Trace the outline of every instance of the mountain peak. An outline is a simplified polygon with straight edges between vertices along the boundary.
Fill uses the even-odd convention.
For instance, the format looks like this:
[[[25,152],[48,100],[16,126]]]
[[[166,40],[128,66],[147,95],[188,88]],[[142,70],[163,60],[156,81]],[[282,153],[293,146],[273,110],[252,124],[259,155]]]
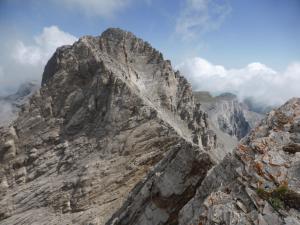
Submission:
[[[179,73],[173,70],[169,61],[163,59],[162,54],[144,41],[136,37],[131,33],[115,28],[106,31],[99,37],[86,36],[81,38],[71,46],[63,46],[56,51],[45,67],[42,86],[23,108],[10,130],[0,129],[0,146],[6,146],[0,158],[0,171],[9,171],[5,174],[0,173],[0,181],[6,180],[7,185],[3,189],[0,183],[0,196],[15,196],[13,201],[4,203],[10,205],[4,208],[0,206],[0,220],[7,219],[7,224],[13,224],[18,217],[17,213],[8,210],[13,209],[28,210],[23,204],[24,185],[29,185],[34,193],[41,193],[32,196],[25,202],[34,209],[29,213],[41,215],[40,217],[30,217],[30,224],[36,223],[41,224],[42,219],[47,218],[47,224],[70,224],[73,216],[79,216],[82,223],[90,222],[91,216],[105,222],[122,202],[129,191],[166,153],[176,156],[176,165],[185,167],[186,163],[181,157],[188,158],[192,167],[187,169],[183,178],[188,181],[188,188],[192,190],[198,182],[212,166],[214,160],[208,156],[208,151],[214,149],[215,138],[214,133],[208,130],[207,116],[194,102],[191,86]],[[194,172],[205,164],[202,174],[195,176]],[[39,213],[33,210],[45,205],[46,210]],[[53,215],[45,214],[51,207]],[[51,191],[46,193],[38,192],[42,189]],[[21,157],[27,158],[20,162]]]
[[[118,28],[109,28],[105,30],[100,36],[102,38],[123,38],[127,36],[134,37],[136,38],[136,36],[132,33],[128,31]]]
[[[170,61],[162,59],[164,55],[154,48],[147,42],[137,37],[133,33],[117,28],[109,28],[103,32],[100,36],[92,37],[94,36],[83,36],[71,46],[63,46],[57,49],[53,56],[51,57],[46,66],[43,74],[42,85],[45,85],[52,76],[54,74],[63,66],[71,68],[71,64],[65,64],[66,61],[70,61],[70,57],[72,54],[75,59],[83,55],[87,58],[92,58],[96,61],[108,62],[115,61],[124,64],[127,69],[130,67],[136,67],[130,72],[135,73],[137,72],[133,70],[139,70],[141,64],[147,64],[149,65],[154,64],[161,67],[167,67],[171,68]]]
[[[241,186],[221,188],[229,183],[238,185],[236,178],[238,172],[244,168],[246,173],[259,169],[253,178],[259,178],[263,170],[262,165],[255,166],[256,159],[250,148],[260,154],[262,163],[270,160],[266,173],[273,172],[266,177],[268,183],[278,172],[282,175],[298,170],[298,167],[285,167],[294,157],[288,155],[272,158],[276,153],[289,154],[299,150],[297,143],[289,143],[289,139],[300,139],[293,132],[299,131],[299,101],[293,100],[279,111],[272,112],[264,122],[264,128],[255,131],[259,140],[252,140],[253,133],[244,138],[250,141],[249,147],[241,148],[242,153],[251,153],[241,160],[254,160],[248,167],[234,168],[243,163],[235,155],[227,156],[218,166],[214,167],[223,157],[217,158],[218,138],[209,126],[209,117],[201,108],[202,102],[195,104],[191,86],[183,76],[174,71],[169,61],[163,59],[162,54],[146,42],[129,32],[112,27],[98,37],[86,36],[81,38],[71,46],[64,46],[58,49],[46,65],[43,77],[43,84],[22,108],[16,120],[8,127],[0,127],[0,223],[4,225],[13,224],[108,224],[123,225],[146,224],[178,224],[182,225],[199,224],[198,219],[204,216],[216,215],[220,218],[228,218],[228,215],[239,215],[229,220],[244,219],[238,224],[254,224],[244,222],[258,214],[250,199],[244,201],[246,194],[229,196],[230,190],[240,192],[245,189]],[[207,215],[200,213],[208,211],[199,207],[209,205],[203,202],[214,191],[219,192],[224,190],[222,200],[230,199],[226,208],[211,208]],[[222,113],[235,108],[223,101]],[[281,171],[273,170],[273,163],[280,164]],[[242,204],[251,207],[243,212],[239,209]],[[239,181],[251,181],[249,173],[246,180],[243,175]],[[278,143],[279,148],[274,148],[274,138]],[[270,154],[267,159],[263,154],[270,150]],[[236,198],[242,201],[235,205]],[[299,187],[298,180],[293,187]],[[213,98],[206,93],[205,98]],[[255,187],[251,183],[245,187]],[[264,147],[267,142],[271,147]],[[195,219],[188,223],[182,222]],[[222,213],[218,216],[215,211]]]
[[[192,123],[194,106],[193,97],[191,86],[179,73],[174,71],[169,60],[164,60],[162,54],[146,42],[129,32],[116,28],[110,28],[97,37],[86,36],[80,39],[71,46],[66,46],[58,49],[46,65],[43,77],[43,86],[46,86],[53,101],[55,115],[66,116],[66,113],[75,112],[74,110],[65,110],[65,105],[71,104],[66,101],[80,89],[86,96],[86,98],[100,95],[94,92],[105,84],[112,87],[118,86],[117,81],[130,89],[130,91],[136,94],[145,102],[149,102],[152,107],[164,118],[180,133],[188,139],[192,141],[194,134],[182,122],[183,119]],[[86,107],[91,103],[86,102]]]

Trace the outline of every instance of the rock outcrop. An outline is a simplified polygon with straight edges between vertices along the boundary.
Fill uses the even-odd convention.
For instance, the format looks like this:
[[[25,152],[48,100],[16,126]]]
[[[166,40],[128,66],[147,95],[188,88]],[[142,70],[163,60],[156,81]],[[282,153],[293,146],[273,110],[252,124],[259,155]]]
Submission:
[[[293,98],[284,105],[276,110],[271,111],[267,117],[241,142],[232,155],[228,157],[211,171],[202,183],[193,199],[180,211],[180,224],[212,224],[216,223],[223,224],[300,224],[300,173],[299,169],[300,161],[298,145],[300,141],[299,137],[300,115],[300,98]]]
[[[214,148],[216,136],[208,129],[207,115],[194,102],[190,84],[177,72],[173,71],[170,61],[163,59],[162,54],[131,33],[118,29],[108,29],[99,37],[85,36],[71,46],[63,46],[56,51],[45,67],[41,89],[35,93],[23,107],[17,119],[8,127],[0,128],[0,224],[105,224],[111,216],[123,203],[129,192],[148,173],[153,174],[152,167],[159,162],[160,167],[171,171],[170,180],[154,188],[161,188],[163,198],[177,199],[178,207],[166,210],[163,221],[175,221],[176,216],[185,203],[189,201],[198,186],[214,163],[208,152]],[[172,182],[177,185],[181,181],[181,186],[171,191]],[[177,173],[173,171],[178,166],[183,168]]]
[[[178,224],[182,225],[203,224],[211,225],[216,224],[254,224],[258,225],[273,224],[300,224],[300,166],[299,144],[300,124],[300,98],[291,100],[277,110],[273,110],[247,137],[243,139],[233,153],[229,154],[202,179],[197,185],[197,191],[190,201],[174,216],[176,222],[164,220],[164,213],[170,209],[176,209],[179,205],[177,199],[170,197],[165,199],[163,193],[174,193],[180,185],[169,182],[172,173],[176,173],[176,168],[172,170],[158,166],[155,171],[159,177],[149,174],[145,181],[141,182],[132,193],[124,205],[115,215],[108,224],[120,225],[131,224]],[[170,183],[172,188],[162,190],[163,183]],[[197,173],[201,174],[200,168]]]

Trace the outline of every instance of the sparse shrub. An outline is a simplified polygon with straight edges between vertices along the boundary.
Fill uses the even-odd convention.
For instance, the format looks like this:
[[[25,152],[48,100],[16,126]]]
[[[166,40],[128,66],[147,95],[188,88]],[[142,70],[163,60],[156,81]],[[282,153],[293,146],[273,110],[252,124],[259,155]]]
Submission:
[[[285,201],[287,197],[287,194],[290,192],[287,184],[284,184],[272,190],[268,191],[262,188],[257,188],[256,192],[261,198],[269,202],[274,209],[277,210],[285,208]]]
[[[276,197],[270,197],[268,200],[268,201],[273,208],[277,211],[280,209],[283,209],[284,207],[284,202],[278,198]]]
[[[265,199],[265,200],[269,198],[270,194],[269,192],[262,188],[257,188],[256,193],[257,191],[257,193],[261,198]]]

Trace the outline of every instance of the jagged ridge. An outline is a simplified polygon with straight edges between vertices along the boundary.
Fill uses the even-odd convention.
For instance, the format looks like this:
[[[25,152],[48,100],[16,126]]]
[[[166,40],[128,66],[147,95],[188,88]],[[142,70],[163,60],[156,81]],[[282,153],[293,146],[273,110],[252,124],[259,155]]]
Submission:
[[[168,203],[168,208],[160,207],[157,201],[161,202],[164,198],[163,194],[167,189],[161,190],[162,184],[167,183],[170,178],[175,176],[171,173],[176,173],[177,169],[157,167],[155,172],[160,175],[158,179],[151,174],[147,176],[146,182],[141,183],[128,199],[124,205],[114,216],[108,224],[120,225],[149,224],[155,225],[162,224],[178,224],[182,225],[201,224],[243,224],[247,225],[256,224],[284,224],[291,225],[300,223],[300,178],[299,174],[300,162],[300,135],[300,98],[294,98],[278,109],[273,111],[245,138],[241,142],[234,152],[226,156],[218,165],[214,167],[198,185],[196,193],[192,198],[180,211],[176,216],[176,223],[167,222],[163,214],[170,208],[178,207],[176,200]],[[181,186],[177,183],[172,186],[173,190]],[[184,167],[180,167],[179,171],[184,171]],[[161,191],[157,196],[157,189]],[[155,206],[160,208],[155,211]],[[151,199],[152,195],[156,197]]]
[[[192,181],[178,192],[179,197],[188,188],[192,194],[196,187],[195,180],[201,180],[214,162],[203,149],[211,150],[214,146],[214,138],[212,133],[208,132],[207,117],[194,103],[190,85],[178,72],[174,72],[169,61],[163,60],[162,54],[129,32],[118,29],[109,29],[98,37],[85,36],[71,46],[64,46],[58,49],[46,65],[42,81],[42,87],[23,108],[17,120],[8,128],[1,128],[0,133],[0,196],[0,214],[1,224],[35,223],[44,224],[80,224],[85,223],[104,224],[123,202],[128,193],[149,170],[167,154],[180,158],[180,154],[187,154],[193,156],[190,160],[192,166],[185,169],[185,176]],[[204,158],[207,165],[201,174],[194,174],[194,167],[198,168]],[[181,204],[189,200],[187,197]]]

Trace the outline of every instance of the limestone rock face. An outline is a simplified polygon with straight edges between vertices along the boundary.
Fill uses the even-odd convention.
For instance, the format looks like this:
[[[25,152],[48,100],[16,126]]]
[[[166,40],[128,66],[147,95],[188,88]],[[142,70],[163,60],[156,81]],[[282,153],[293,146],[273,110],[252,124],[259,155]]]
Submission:
[[[245,138],[241,142],[232,154],[228,154],[219,164],[215,166],[204,176],[202,169],[210,165],[202,161],[199,162],[197,157],[191,157],[198,162],[191,163],[191,159],[182,157],[183,161],[177,163],[175,158],[169,155],[165,157],[152,173],[148,174],[147,178],[138,184],[132,192],[123,206],[112,218],[107,224],[121,225],[130,224],[178,224],[182,225],[203,224],[207,225],[220,224],[241,224],[253,224],[257,225],[266,224],[300,224],[300,176],[299,167],[300,163],[299,150],[300,98],[294,98],[278,109],[271,111],[267,117]],[[182,187],[190,184],[193,179],[192,191],[183,191]],[[196,165],[196,173],[193,173],[192,165]],[[186,203],[186,196],[194,196]],[[179,192],[181,198],[177,199]],[[180,183],[174,182],[174,178]],[[175,168],[172,163],[177,164]]]
[[[201,111],[194,101],[190,84],[177,72],[173,71],[170,61],[163,59],[162,54],[131,33],[118,29],[108,29],[100,37],[85,36],[71,46],[63,46],[56,51],[45,67],[41,87],[22,108],[18,118],[8,127],[0,127],[0,224],[105,224],[122,205],[133,187],[138,193],[140,184],[147,173],[152,174],[152,178],[148,178],[144,181],[148,186],[160,179],[168,177],[153,185],[153,189],[144,191],[157,199],[157,206],[147,205],[148,209],[154,208],[161,217],[156,221],[177,221],[176,217],[183,205],[191,199],[197,187],[214,163],[214,159],[208,155],[215,146],[216,136],[208,129],[207,114]],[[178,203],[176,208],[164,205],[165,201]],[[162,170],[170,171],[164,175],[156,173]]]
[[[122,208],[116,212],[107,224],[119,225],[146,224],[178,224],[182,225],[203,224],[211,225],[216,224],[224,224],[228,225],[237,224],[253,224],[257,225],[266,224],[300,224],[300,179],[299,174],[300,157],[299,138],[300,98],[294,98],[278,109],[271,111],[267,117],[248,135],[242,140],[232,154],[228,154],[220,163],[212,168],[207,174],[203,173],[209,165],[196,156],[188,157],[190,150],[185,150],[185,157],[179,162],[171,155],[167,155],[143,181],[139,183],[131,193]],[[188,196],[193,196],[190,200],[186,201]],[[192,185],[187,189],[183,188]]]
[[[300,221],[300,174],[299,167],[300,163],[299,150],[299,136],[300,98],[294,98],[278,109],[271,111],[265,119],[244,139],[240,143],[232,155],[227,156],[220,164],[216,166],[204,180],[197,190],[195,196],[183,208],[180,213],[179,220],[179,224],[264,224],[298,224]]]
[[[219,134],[212,131],[209,115],[202,110],[202,100],[195,103],[191,87],[181,74],[172,70],[170,61],[163,59],[162,54],[131,33],[118,29],[108,29],[100,37],[85,36],[71,46],[63,46],[56,51],[45,67],[41,87],[22,107],[18,117],[10,126],[0,127],[0,224],[7,225],[31,224],[48,225],[60,224],[97,225],[153,225],[238,224],[300,224],[300,195],[299,157],[300,145],[300,99],[294,98],[281,107],[270,112],[266,118],[242,140],[232,154],[218,153]],[[236,137],[242,133],[233,128],[233,133]]]
[[[224,93],[215,97],[211,96],[209,92],[194,92],[195,101],[201,103],[201,109],[207,112],[209,116],[209,119],[214,127],[216,127],[223,132],[228,134],[233,137],[237,138],[239,140],[248,134],[252,128],[256,127],[260,121],[263,117],[263,114],[260,114],[253,111],[249,110],[248,106],[238,100],[237,96],[233,94],[229,93]]]
[[[220,95],[214,97],[208,92],[202,91],[194,92],[195,102],[201,104],[200,109],[204,111],[208,114],[208,122],[211,128],[215,133],[217,137],[217,141],[215,150],[213,151],[217,158],[222,159],[227,153],[231,152],[236,146],[239,140],[241,139],[249,133],[251,129],[256,127],[261,120],[263,119],[264,115],[250,110],[248,106],[244,103],[240,102],[236,95],[229,93],[224,93]]]

